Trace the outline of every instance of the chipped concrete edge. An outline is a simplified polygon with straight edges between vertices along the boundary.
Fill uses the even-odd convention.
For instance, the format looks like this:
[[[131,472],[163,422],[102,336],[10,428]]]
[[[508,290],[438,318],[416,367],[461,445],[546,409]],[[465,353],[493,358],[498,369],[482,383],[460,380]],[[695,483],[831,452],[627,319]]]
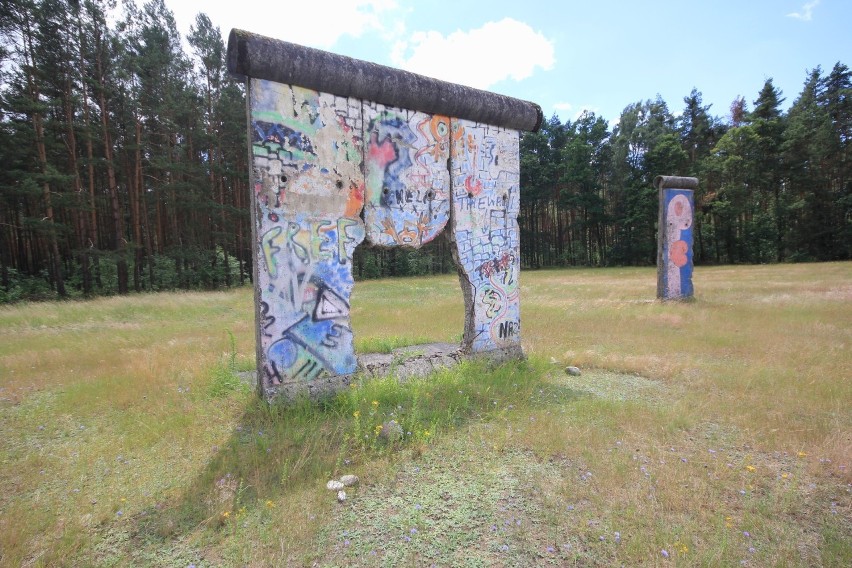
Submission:
[[[295,381],[262,388],[263,398],[270,402],[279,401],[290,402],[304,396],[314,400],[333,396],[342,389],[347,387],[358,377],[376,378],[392,376],[402,382],[414,378],[423,378],[441,370],[454,367],[465,360],[476,360],[499,364],[510,361],[526,359],[521,346],[516,346],[475,353],[467,353],[458,345],[447,343],[432,343],[398,348],[389,353],[371,353],[358,356],[358,366],[355,373],[321,377],[309,382]],[[240,379],[253,386],[257,385],[256,370],[238,373]]]

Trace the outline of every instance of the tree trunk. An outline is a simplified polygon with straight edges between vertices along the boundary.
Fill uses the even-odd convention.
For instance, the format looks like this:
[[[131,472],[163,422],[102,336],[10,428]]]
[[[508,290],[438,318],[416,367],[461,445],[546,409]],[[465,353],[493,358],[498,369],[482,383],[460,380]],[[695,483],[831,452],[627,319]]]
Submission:
[[[123,223],[114,162],[108,115],[108,109],[106,99],[106,85],[102,63],[103,45],[99,32],[95,35],[96,43],[96,66],[97,78],[99,86],[98,99],[101,117],[101,125],[104,148],[104,153],[107,172],[107,178],[114,228],[114,249],[117,254],[116,262],[117,266],[118,294],[128,294],[128,273],[127,260],[125,254],[125,240],[123,234]]]
[[[50,227],[48,231],[49,267],[57,294],[61,297],[67,296],[63,278],[51,196],[51,188],[48,179],[49,171],[44,136],[43,119],[40,110],[34,110],[32,114],[33,128],[34,126],[39,165],[44,178],[42,185],[42,194],[44,203],[45,219]],[[32,52],[32,32],[28,20],[24,20],[24,39],[26,46],[27,67],[26,80],[30,98],[35,108],[39,105],[40,91],[31,70],[32,64],[30,60]]]

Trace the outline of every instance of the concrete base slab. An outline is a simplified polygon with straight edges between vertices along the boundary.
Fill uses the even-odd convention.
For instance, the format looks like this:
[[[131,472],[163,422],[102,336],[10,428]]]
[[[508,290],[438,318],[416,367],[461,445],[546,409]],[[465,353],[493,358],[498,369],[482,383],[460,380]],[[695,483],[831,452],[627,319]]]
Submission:
[[[427,376],[442,369],[452,368],[465,359],[484,359],[498,364],[511,360],[525,359],[521,346],[516,346],[471,354],[464,353],[458,345],[449,343],[431,343],[397,348],[390,353],[374,353],[359,355],[357,371],[353,374],[321,377],[309,382],[294,382],[263,389],[262,395],[269,401],[281,398],[287,402],[305,394],[312,400],[329,396],[349,386],[353,378],[359,375],[370,377],[379,377],[392,376],[401,381]],[[240,378],[253,386],[257,386],[257,371],[239,373]]]

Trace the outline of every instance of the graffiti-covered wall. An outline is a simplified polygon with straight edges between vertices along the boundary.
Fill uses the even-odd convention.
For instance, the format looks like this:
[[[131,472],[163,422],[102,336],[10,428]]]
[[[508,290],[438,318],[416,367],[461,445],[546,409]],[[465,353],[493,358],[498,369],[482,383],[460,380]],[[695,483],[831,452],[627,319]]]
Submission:
[[[257,246],[256,277],[258,308],[258,348],[261,374],[265,389],[296,381],[310,382],[324,375],[340,375],[354,372],[356,367],[349,314],[350,293],[353,285],[352,258],[355,247],[365,238],[364,225],[360,217],[363,201],[361,105],[358,101],[254,78],[250,83],[250,111],[254,180],[254,223]]]
[[[654,180],[659,192],[660,212],[658,238],[658,278],[657,297],[663,299],[683,299],[690,298],[694,295],[692,282],[693,264],[694,190],[697,186],[697,179],[665,176],[659,176]]]
[[[451,237],[456,243],[454,255],[459,271],[462,290],[465,297],[466,316],[463,343],[475,352],[501,350],[520,352],[520,318],[519,299],[520,245],[517,219],[520,205],[519,186],[519,135],[517,131],[453,118],[452,131],[453,224]]]
[[[229,70],[247,78],[254,197],[252,210],[257,254],[255,269],[259,389],[267,396],[306,390],[312,394],[337,388],[358,369],[350,320],[350,299],[353,287],[352,264],[354,249],[366,239],[375,246],[420,247],[448,229],[465,301],[465,326],[460,351],[503,358],[522,356],[519,296],[519,129],[536,130],[543,118],[537,105],[233,30],[228,47]]]

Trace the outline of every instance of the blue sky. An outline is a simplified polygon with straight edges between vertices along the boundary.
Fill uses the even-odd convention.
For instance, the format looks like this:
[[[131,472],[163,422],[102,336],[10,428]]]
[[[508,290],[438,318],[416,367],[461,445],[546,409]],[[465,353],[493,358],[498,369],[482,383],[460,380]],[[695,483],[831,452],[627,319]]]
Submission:
[[[587,108],[614,124],[627,104],[661,95],[675,114],[683,110],[683,98],[697,87],[714,115],[726,117],[733,98],[743,95],[750,106],[766,79],[771,77],[786,99],[785,110],[800,92],[808,70],[820,65],[826,73],[839,61],[852,67],[852,0],[716,0],[698,1],[654,0],[632,1],[598,0],[502,1],[318,0],[303,2],[245,0],[204,3],[188,0],[164,0],[174,12],[180,31],[186,35],[198,11],[203,10],[226,36],[232,27],[530,100],[541,105],[546,116],[557,114],[562,120],[573,119]]]

